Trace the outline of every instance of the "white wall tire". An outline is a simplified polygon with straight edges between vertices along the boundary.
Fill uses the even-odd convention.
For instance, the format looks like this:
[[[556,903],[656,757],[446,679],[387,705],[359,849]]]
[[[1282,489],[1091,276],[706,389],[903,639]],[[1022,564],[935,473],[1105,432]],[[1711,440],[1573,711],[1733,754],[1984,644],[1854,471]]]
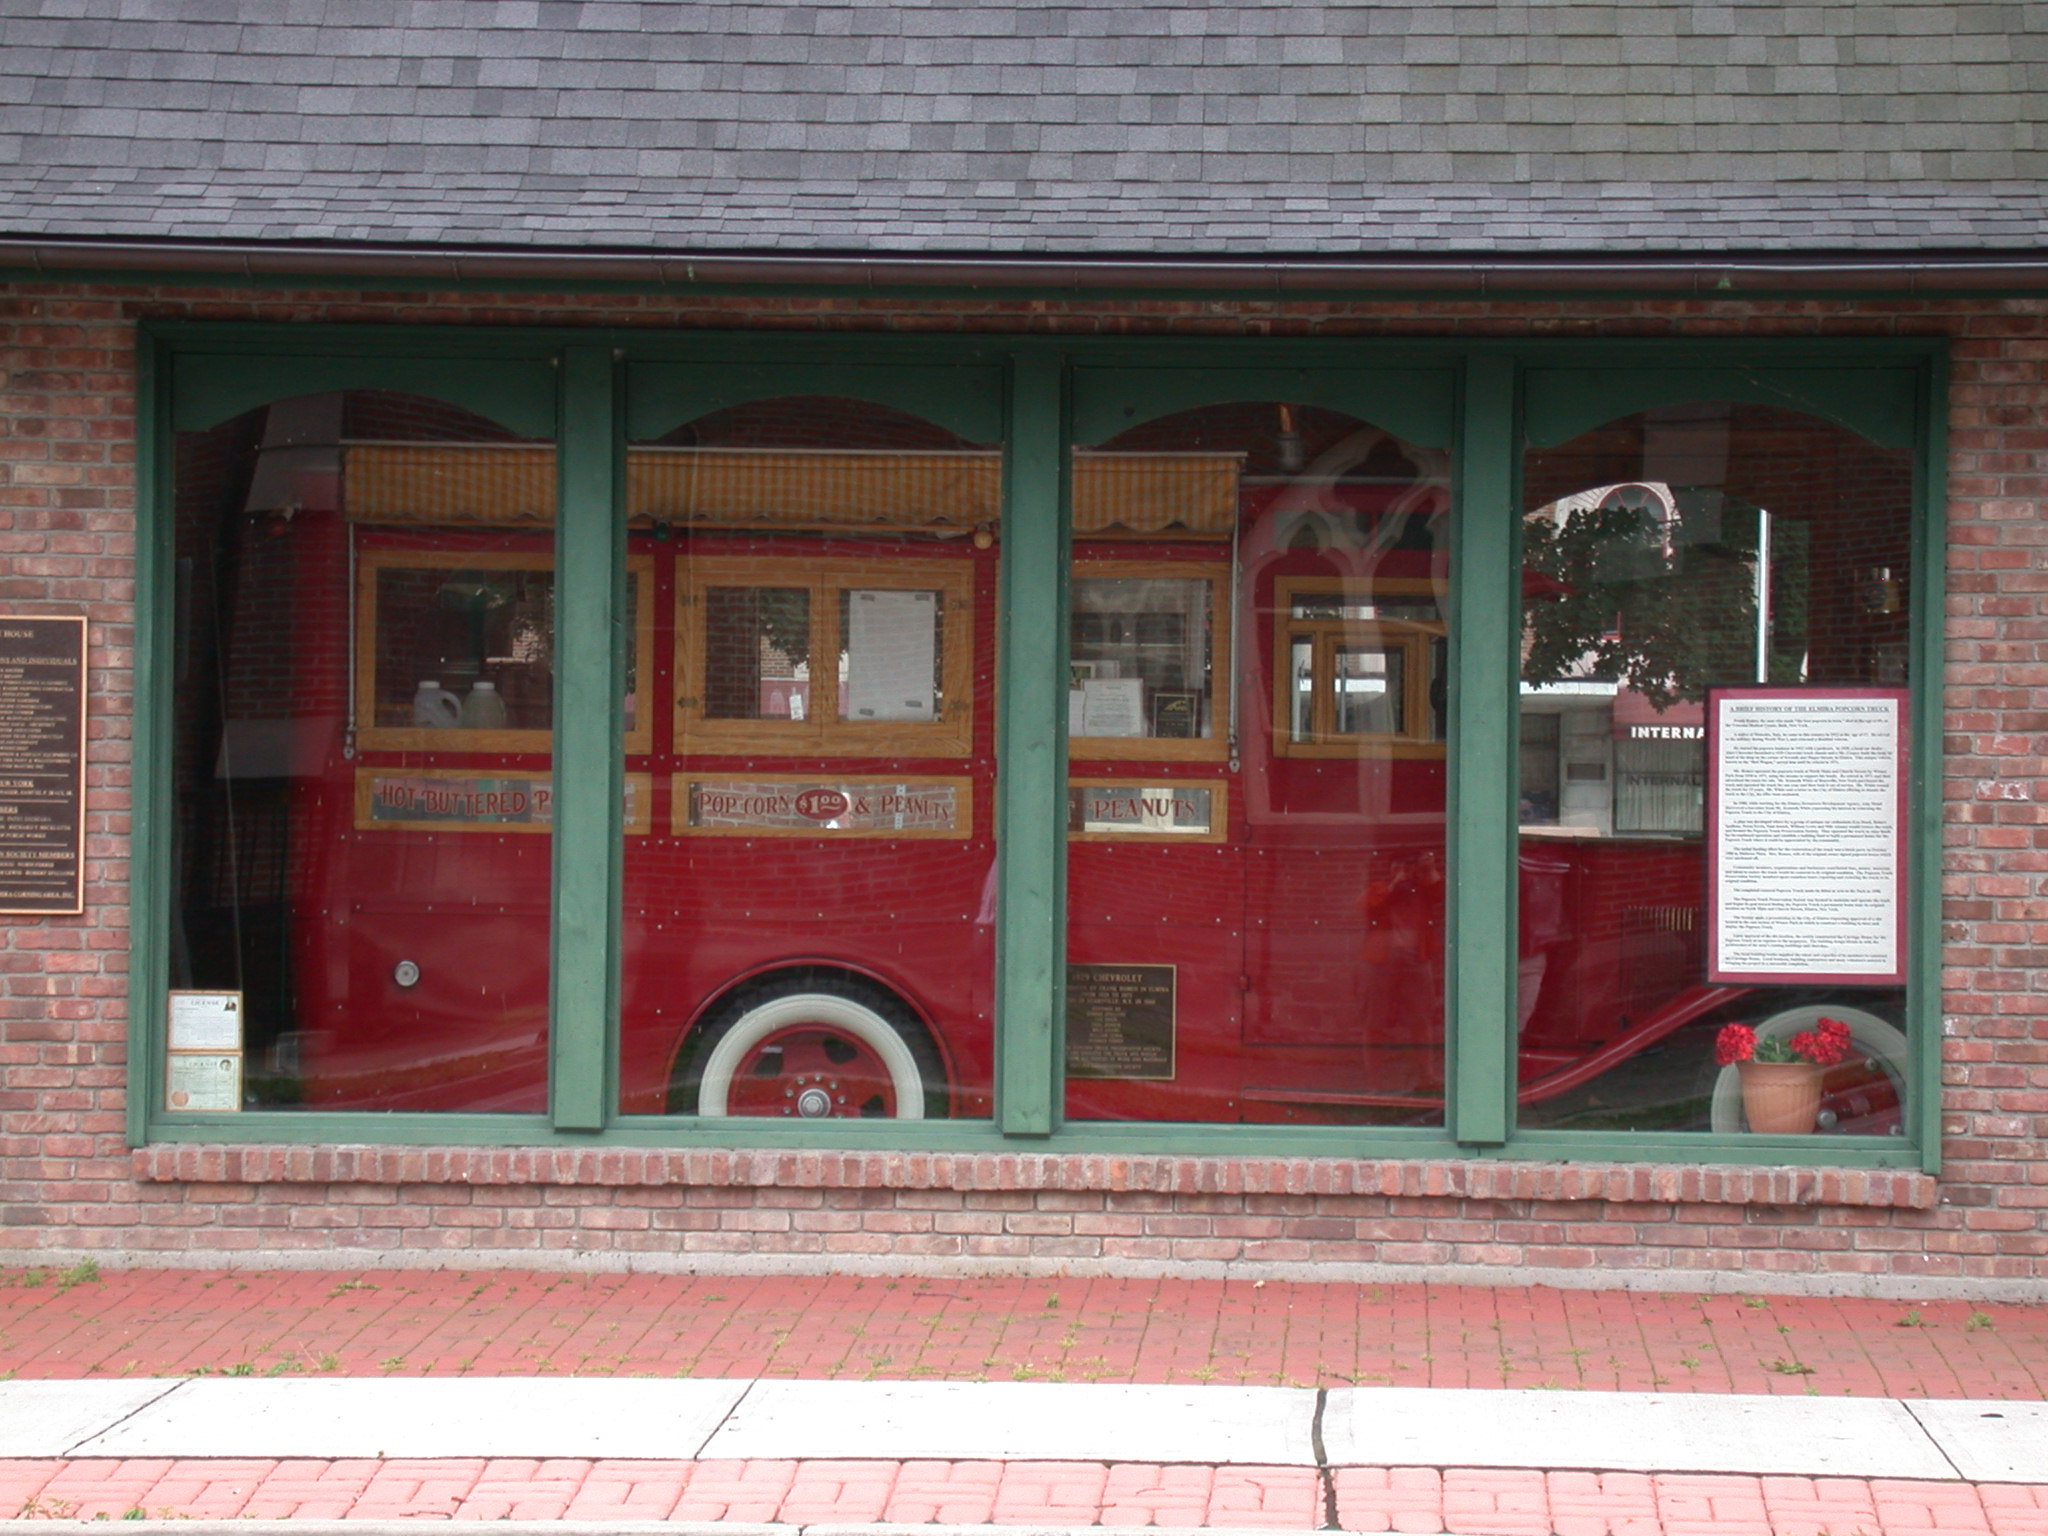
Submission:
[[[1851,1059],[1864,1058],[1890,1079],[1900,1107],[1901,1125],[1893,1134],[1902,1134],[1908,1076],[1909,1044],[1904,1034],[1889,1022],[1865,1010],[1841,1005],[1802,1005],[1776,1014],[1754,1026],[1759,1039],[1789,1039],[1792,1035],[1813,1029],[1822,1017],[1836,1019],[1850,1027],[1853,1043]],[[1738,1068],[1723,1067],[1715,1081],[1711,1099],[1711,1129],[1717,1133],[1741,1133],[1747,1131]]]
[[[892,1091],[894,1119],[925,1119],[926,1101],[923,1071],[915,1054],[896,1026],[879,1011],[854,998],[830,992],[805,991],[764,999],[713,1031],[697,1081],[696,1114],[712,1119],[731,1115],[736,1074],[778,1033],[801,1028],[820,1028],[845,1037],[872,1055],[886,1071]]]

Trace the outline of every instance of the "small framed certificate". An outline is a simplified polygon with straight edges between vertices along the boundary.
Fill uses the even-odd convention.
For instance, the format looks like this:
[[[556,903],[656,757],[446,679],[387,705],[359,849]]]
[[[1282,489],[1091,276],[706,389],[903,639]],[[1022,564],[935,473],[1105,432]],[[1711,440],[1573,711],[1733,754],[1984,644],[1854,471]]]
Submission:
[[[243,994],[239,991],[173,990],[168,997],[164,1107],[171,1112],[232,1113],[241,1108],[243,1056]]]

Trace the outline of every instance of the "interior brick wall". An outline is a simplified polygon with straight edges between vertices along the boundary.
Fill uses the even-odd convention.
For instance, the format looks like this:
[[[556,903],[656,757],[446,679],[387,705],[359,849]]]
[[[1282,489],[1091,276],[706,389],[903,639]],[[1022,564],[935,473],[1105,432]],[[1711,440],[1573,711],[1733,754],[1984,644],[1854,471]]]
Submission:
[[[2048,566],[2041,503],[2048,486],[2048,300],[1907,303],[1646,301],[1438,302],[837,299],[251,290],[37,283],[0,290],[0,605],[13,612],[85,612],[91,621],[86,914],[8,922],[0,935],[0,1257],[98,1256],[105,1262],[489,1262],[750,1267],[1041,1268],[1436,1275],[1517,1272],[1561,1281],[2038,1295],[2048,1276],[2048,1009]],[[1939,336],[1952,338],[1945,757],[1943,1174],[1908,1174],[1502,1162],[603,1152],[166,1146],[130,1151],[124,1139],[135,431],[134,325],[146,317],[230,320],[1143,335],[1503,336]]]

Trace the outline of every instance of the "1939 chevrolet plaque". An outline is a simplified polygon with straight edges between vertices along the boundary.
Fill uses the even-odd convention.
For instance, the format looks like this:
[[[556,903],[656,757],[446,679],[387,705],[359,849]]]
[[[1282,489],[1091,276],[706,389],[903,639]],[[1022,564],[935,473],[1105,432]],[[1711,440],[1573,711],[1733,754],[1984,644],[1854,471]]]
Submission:
[[[86,649],[86,620],[82,617],[0,616],[0,914],[76,914],[82,911]]]
[[[1066,1022],[1068,1075],[1079,1078],[1171,1081],[1175,1074],[1175,967],[1167,965],[1070,964],[1068,968]]]

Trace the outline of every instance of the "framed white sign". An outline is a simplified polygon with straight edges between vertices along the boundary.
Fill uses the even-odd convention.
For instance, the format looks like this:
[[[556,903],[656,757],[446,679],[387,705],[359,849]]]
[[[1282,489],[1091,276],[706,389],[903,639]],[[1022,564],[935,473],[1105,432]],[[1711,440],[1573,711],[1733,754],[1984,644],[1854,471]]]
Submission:
[[[1758,687],[1711,689],[1707,712],[1708,979],[1714,982],[1897,985],[1904,981],[1905,919],[1906,689]]]

